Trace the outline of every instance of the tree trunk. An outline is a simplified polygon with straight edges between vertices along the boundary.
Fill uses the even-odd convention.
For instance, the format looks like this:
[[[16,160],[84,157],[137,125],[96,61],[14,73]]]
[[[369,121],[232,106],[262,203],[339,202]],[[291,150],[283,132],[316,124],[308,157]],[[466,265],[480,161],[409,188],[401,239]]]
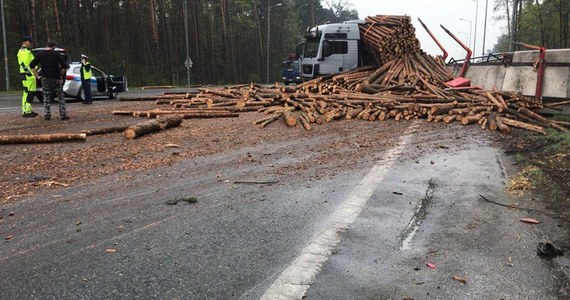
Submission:
[[[156,132],[173,127],[179,126],[182,122],[182,117],[177,115],[171,116],[160,118],[142,123],[137,125],[129,126],[124,132],[124,136],[128,139],[133,139],[151,133]]]
[[[263,72],[263,55],[264,51],[263,42],[263,37],[261,28],[261,24],[259,16],[259,1],[257,0],[253,0],[254,12],[255,25],[257,30],[258,50],[259,51],[257,57],[258,57],[257,62],[257,74],[261,75]]]
[[[539,2],[538,0],[534,0],[536,1],[537,11],[537,16],[539,23],[539,27],[541,39],[541,46],[546,47],[546,41],[544,29],[544,25],[542,17],[541,9],[542,7]]]
[[[64,41],[62,33],[62,29],[60,20],[60,16],[59,12],[60,10],[57,5],[57,0],[53,0],[53,14],[55,19],[56,25],[56,35],[60,45],[64,45]]]
[[[214,77],[215,71],[215,41],[216,37],[215,28],[215,18],[214,14],[215,2],[216,1],[210,0],[210,11],[209,18],[210,40],[210,49],[209,53],[210,61],[210,75],[211,81],[214,81],[215,75]]]
[[[152,37],[154,45],[156,52],[157,56],[160,53],[159,48],[159,36],[157,23],[156,6],[156,0],[150,0],[150,17],[152,33]]]
[[[50,39],[50,33],[49,28],[50,28],[48,20],[49,20],[47,12],[49,11],[48,3],[49,2],[45,1],[43,3],[44,14],[45,28],[46,39]]]
[[[37,32],[37,25],[36,8],[36,4],[35,0],[31,0],[31,15],[32,27],[29,33],[32,37],[37,38],[36,36]]]
[[[83,133],[56,133],[52,134],[25,135],[16,135],[0,136],[0,144],[26,144],[47,143],[51,143],[73,141],[85,141],[87,134]]]

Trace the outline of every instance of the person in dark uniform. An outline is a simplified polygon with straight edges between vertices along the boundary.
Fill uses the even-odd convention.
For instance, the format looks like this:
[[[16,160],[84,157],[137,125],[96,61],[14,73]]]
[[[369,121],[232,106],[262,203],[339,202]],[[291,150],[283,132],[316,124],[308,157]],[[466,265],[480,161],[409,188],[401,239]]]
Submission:
[[[46,45],[48,49],[37,54],[37,55],[30,63],[31,70],[35,77],[42,80],[42,84],[44,92],[43,107],[44,105],[45,120],[51,120],[51,115],[50,102],[54,100],[54,94],[57,92],[59,103],[59,113],[61,121],[70,119],[67,115],[63,90],[63,86],[65,71],[69,66],[63,58],[58,52],[54,51],[56,44],[53,40],[49,40]],[[35,67],[41,64],[42,74],[40,77]]]
[[[81,76],[82,88],[84,92],[85,98],[83,102],[81,103],[86,104],[92,104],[91,85],[91,80],[92,76],[91,65],[89,61],[88,62],[89,57],[82,53],[81,58],[81,65],[80,72]]]

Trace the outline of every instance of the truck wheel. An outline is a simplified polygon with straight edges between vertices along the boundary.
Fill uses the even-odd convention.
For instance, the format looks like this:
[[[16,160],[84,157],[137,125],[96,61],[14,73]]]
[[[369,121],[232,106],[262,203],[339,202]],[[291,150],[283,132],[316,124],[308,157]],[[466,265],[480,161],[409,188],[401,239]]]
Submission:
[[[118,92],[110,92],[108,96],[110,100],[111,99],[116,99],[118,95]]]

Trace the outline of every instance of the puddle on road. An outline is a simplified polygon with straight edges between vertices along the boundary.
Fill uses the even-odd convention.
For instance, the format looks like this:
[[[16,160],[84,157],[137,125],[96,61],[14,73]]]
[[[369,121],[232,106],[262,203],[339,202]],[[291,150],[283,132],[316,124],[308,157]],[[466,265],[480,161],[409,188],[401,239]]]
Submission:
[[[413,215],[410,221],[406,227],[403,231],[401,235],[402,244],[399,250],[403,251],[411,249],[411,242],[413,238],[417,232],[422,222],[426,217],[426,211],[427,207],[432,201],[435,188],[435,182],[432,178],[428,182],[428,187],[426,191],[425,196],[421,199],[417,205]]]

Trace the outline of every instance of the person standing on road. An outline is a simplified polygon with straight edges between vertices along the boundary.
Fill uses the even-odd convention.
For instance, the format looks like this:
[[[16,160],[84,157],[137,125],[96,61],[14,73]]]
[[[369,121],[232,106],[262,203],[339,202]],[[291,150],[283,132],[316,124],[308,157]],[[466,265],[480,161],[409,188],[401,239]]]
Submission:
[[[30,67],[34,68],[38,65],[41,65],[42,71],[42,76],[39,76],[37,70],[32,69],[32,72],[36,78],[41,79],[44,92],[43,107],[44,105],[45,120],[50,120],[51,116],[50,101],[54,101],[54,92],[57,92],[59,103],[59,114],[61,120],[68,120],[69,118],[66,113],[65,101],[63,91],[63,79],[62,79],[66,69],[69,68],[68,64],[58,52],[54,51],[56,44],[53,40],[49,40],[46,45],[48,49],[39,53],[30,63]]]
[[[89,61],[88,62],[89,57],[83,54],[81,56],[81,65],[80,72],[81,76],[82,88],[84,92],[85,98],[83,102],[81,103],[86,104],[92,104],[91,85],[91,80],[92,76],[91,65]]]
[[[31,104],[35,96],[36,90],[36,79],[33,74],[31,70],[30,64],[34,57],[34,56],[30,49],[34,41],[30,36],[24,36],[22,40],[22,45],[17,55],[19,67],[19,69],[23,87],[22,106],[22,117],[36,117],[37,113],[33,112]]]

